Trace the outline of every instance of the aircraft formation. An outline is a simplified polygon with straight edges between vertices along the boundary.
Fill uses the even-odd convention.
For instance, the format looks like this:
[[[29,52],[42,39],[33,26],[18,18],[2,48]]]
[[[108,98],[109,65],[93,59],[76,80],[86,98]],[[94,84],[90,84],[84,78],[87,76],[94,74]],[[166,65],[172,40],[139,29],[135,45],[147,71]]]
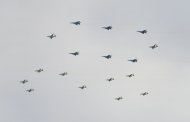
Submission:
[[[81,25],[81,21],[76,21],[69,23],[72,24],[76,26],[77,26]],[[105,27],[100,27],[102,28],[109,31],[110,30],[114,29],[113,28],[112,26],[103,26]],[[107,59],[111,59],[112,57],[112,55],[111,54],[100,56]],[[128,59],[129,62],[136,63],[138,62],[138,59],[136,58],[132,59]],[[52,33],[51,35],[45,36],[51,39],[56,38],[56,35]],[[146,30],[141,30],[139,31],[135,31],[142,34],[147,34],[148,31]],[[71,55],[76,56],[80,55],[79,54],[79,52],[77,51],[75,52],[68,53]],[[151,48],[152,50],[159,47],[158,46],[157,44],[156,44],[153,45],[148,47]],[[29,88],[31,89],[26,89],[26,92],[30,93],[34,92],[34,88]],[[119,101],[123,99],[125,99],[121,96],[114,98],[115,100]],[[112,77],[108,78],[107,77],[106,81],[110,82],[114,80],[116,80]],[[83,85],[78,87],[79,88],[82,90],[86,89],[87,87],[86,85]],[[40,73],[44,71],[41,67],[40,69],[36,69],[35,72]],[[144,92],[140,93],[140,95],[145,96],[149,94],[149,92],[145,91],[147,92]],[[29,81],[25,79],[21,81],[20,82],[20,83],[25,84],[29,82]],[[67,76],[68,74],[67,72],[63,72],[63,73],[57,75],[63,76]],[[133,73],[131,74],[126,75],[126,77],[131,78],[135,76]]]

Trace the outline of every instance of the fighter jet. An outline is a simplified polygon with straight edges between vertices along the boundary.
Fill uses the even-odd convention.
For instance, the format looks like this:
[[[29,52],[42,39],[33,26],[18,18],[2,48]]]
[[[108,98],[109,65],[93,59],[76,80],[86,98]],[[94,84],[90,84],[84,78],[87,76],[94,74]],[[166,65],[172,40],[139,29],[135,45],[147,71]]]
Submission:
[[[25,91],[29,92],[33,92],[35,90],[33,89],[29,89]]]
[[[117,97],[119,98],[115,98],[115,100],[119,100],[118,101],[124,98],[122,97]]]
[[[84,85],[77,88],[83,89],[87,88],[86,85]]]
[[[24,84],[28,82],[28,80],[22,80],[24,81],[20,81],[20,83]]]
[[[145,34],[149,31],[145,30],[141,30],[143,31],[136,31],[142,34]]]
[[[58,74],[64,76],[68,74],[69,73],[65,72],[60,74]]]
[[[108,78],[110,79],[105,79],[110,82],[115,79],[113,78]]]
[[[147,92],[145,92],[140,94],[143,96],[150,94]]]
[[[153,49],[154,49],[158,47],[158,46],[159,45],[155,44],[152,46],[148,46]]]
[[[40,68],[41,69],[35,70],[35,71],[39,73],[43,71],[44,71],[44,70]]]
[[[131,60],[127,60],[133,62],[134,63],[138,61],[137,59],[133,59]]]
[[[76,52],[72,53],[68,53],[74,55],[75,56],[79,55],[79,52]]]
[[[108,56],[101,56],[107,59],[111,59],[112,56],[110,55],[106,55]]]
[[[129,74],[131,75],[127,75],[127,77],[131,78],[132,76],[133,78],[134,74]]]
[[[80,21],[75,21],[77,22],[71,22],[71,24],[78,25],[82,24],[81,23]]]
[[[101,27],[107,30],[111,30],[112,28],[112,26],[109,26],[105,27]]]
[[[54,34],[49,35],[51,36],[46,36],[49,37],[51,39],[52,39],[57,36]]]

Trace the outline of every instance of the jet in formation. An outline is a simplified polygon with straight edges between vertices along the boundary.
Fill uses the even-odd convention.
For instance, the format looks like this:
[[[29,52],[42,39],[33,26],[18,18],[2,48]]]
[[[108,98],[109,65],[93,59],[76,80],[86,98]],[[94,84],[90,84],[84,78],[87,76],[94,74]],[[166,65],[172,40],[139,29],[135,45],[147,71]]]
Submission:
[[[41,69],[37,69],[39,70],[34,70],[39,73],[45,70]]]
[[[150,94],[147,92],[145,92],[140,94],[143,96]]]
[[[52,35],[46,36],[49,37],[51,39],[52,39],[57,36],[54,34],[50,34]]]
[[[79,55],[79,52],[76,52],[72,53],[68,53],[74,55],[75,56]]]
[[[155,44],[152,46],[148,46],[153,49],[154,49],[158,47],[158,46],[159,45]]]
[[[101,27],[107,30],[112,30],[112,26],[109,26],[105,27]]]
[[[35,90],[33,89],[29,89],[25,91],[29,92],[33,92]]]
[[[118,101],[123,99],[123,97],[118,97],[114,99],[117,100],[118,100]]]
[[[111,59],[112,56],[110,55],[106,55],[108,56],[101,56],[107,59]]]
[[[129,74],[131,75],[127,75],[127,77],[131,78],[132,76],[133,78],[134,74]]]
[[[110,79],[105,79],[110,82],[114,80],[114,78],[108,78]]]
[[[87,88],[86,85],[84,85],[77,88],[83,89]]]
[[[68,74],[69,73],[65,72],[58,75],[64,76]]]
[[[24,84],[28,82],[28,80],[22,80],[24,81],[20,81],[20,83]]]
[[[127,60],[133,62],[134,63],[138,61],[137,59],[133,59],[131,60]]]
[[[77,22],[71,22],[71,24],[78,25],[82,24],[81,23],[80,21],[75,21]]]
[[[149,31],[145,30],[141,30],[143,31],[136,31],[142,34],[145,34]]]

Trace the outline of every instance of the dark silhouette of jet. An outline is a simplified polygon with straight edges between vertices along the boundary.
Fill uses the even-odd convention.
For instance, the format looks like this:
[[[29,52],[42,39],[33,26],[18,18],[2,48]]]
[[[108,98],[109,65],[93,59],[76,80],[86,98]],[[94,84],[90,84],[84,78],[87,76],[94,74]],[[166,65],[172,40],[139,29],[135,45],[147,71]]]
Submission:
[[[109,26],[105,27],[101,27],[107,30],[112,30],[112,26]]]
[[[51,36],[46,36],[49,37],[51,39],[52,39],[57,36],[54,34],[49,35]]]
[[[132,76],[133,78],[134,74],[129,74],[131,75],[127,75],[127,77],[131,78]]]
[[[143,31],[136,31],[143,34],[145,34],[149,31],[145,30],[141,30]]]
[[[34,70],[39,73],[45,70],[41,69],[37,69],[39,70]]]
[[[123,99],[123,97],[118,97],[114,99],[117,100],[118,100],[118,101]]]
[[[159,45],[155,44],[152,46],[148,46],[153,49],[154,49],[158,47],[158,46]]]
[[[108,56],[101,56],[107,59],[111,59],[112,56],[110,55],[106,55]]]
[[[83,89],[87,88],[86,85],[84,85],[77,88]]]
[[[24,84],[28,82],[28,80],[22,80],[24,81],[20,81],[20,83]]]
[[[58,74],[64,76],[68,74],[69,73],[65,72],[60,74]]]
[[[133,62],[134,63],[138,61],[137,59],[133,59],[131,60],[127,60]]]
[[[143,96],[150,94],[147,92],[145,92],[140,94]]]
[[[82,24],[81,23],[80,21],[75,21],[77,22],[71,22],[71,24],[78,25]]]
[[[114,78],[108,78],[110,79],[105,79],[110,82],[114,80]]]
[[[68,53],[74,55],[75,56],[79,55],[79,52],[76,52],[72,53]]]
[[[33,92],[35,90],[33,89],[29,89],[25,91],[29,92]]]

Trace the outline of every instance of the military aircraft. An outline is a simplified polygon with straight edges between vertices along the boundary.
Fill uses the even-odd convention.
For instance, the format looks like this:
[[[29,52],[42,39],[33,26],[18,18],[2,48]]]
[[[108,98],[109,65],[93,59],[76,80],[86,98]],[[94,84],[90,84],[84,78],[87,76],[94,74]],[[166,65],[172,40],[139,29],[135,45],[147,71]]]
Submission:
[[[112,26],[109,26],[105,27],[101,27],[107,30],[111,30],[112,28]]]
[[[149,31],[145,30],[141,30],[143,31],[136,31],[143,34],[145,34]]]
[[[133,59],[131,60],[127,60],[132,62],[134,62],[132,63],[139,61],[137,59]]]
[[[29,89],[25,91],[29,92],[33,92],[35,90],[33,89]]]
[[[22,82],[20,83],[24,84],[28,82],[28,80],[19,81]]]
[[[54,34],[49,35],[51,36],[46,36],[49,37],[51,39],[52,39],[57,36]]]
[[[158,47],[158,46],[159,45],[155,44],[152,46],[148,46],[153,49],[154,49]]]
[[[82,89],[87,88],[86,85],[85,85],[78,87],[78,88]]]
[[[106,55],[108,56],[101,56],[107,59],[111,59],[112,56],[110,55]]]
[[[132,76],[133,78],[134,74],[129,74],[131,75],[127,75],[127,77],[131,78]]]
[[[75,56],[79,55],[79,52],[76,52],[72,53],[68,53],[74,55]]]
[[[115,79],[113,78],[108,78],[110,79],[105,79],[110,82]]]
[[[118,97],[114,99],[117,100],[118,100],[118,101],[124,98],[122,97]]]
[[[140,94],[143,96],[150,94],[147,92],[145,92]]]
[[[39,73],[43,71],[44,71],[44,70],[40,68],[41,69],[35,70],[35,71]]]
[[[64,76],[68,74],[69,73],[65,72],[60,74],[58,74]]]
[[[77,22],[71,22],[71,24],[78,25],[82,24],[81,23],[80,21],[75,21]]]

